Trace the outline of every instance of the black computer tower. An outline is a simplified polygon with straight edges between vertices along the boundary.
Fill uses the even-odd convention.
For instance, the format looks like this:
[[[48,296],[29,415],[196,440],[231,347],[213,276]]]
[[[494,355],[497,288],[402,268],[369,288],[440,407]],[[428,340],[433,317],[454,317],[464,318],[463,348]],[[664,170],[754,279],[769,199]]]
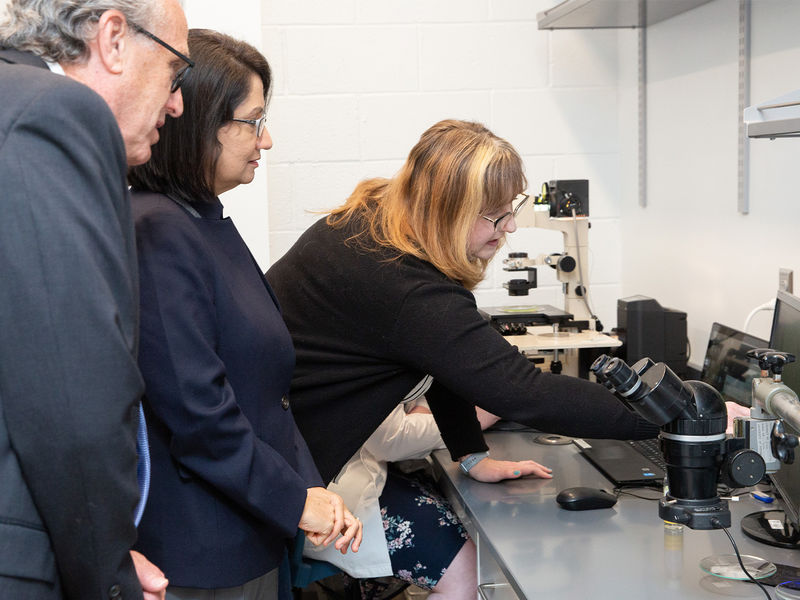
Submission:
[[[686,378],[687,373],[687,316],[685,312],[662,307],[655,299],[643,296],[631,296],[617,301],[617,332],[624,344],[617,353],[630,365],[642,358],[649,357],[655,362],[665,362],[679,377]]]

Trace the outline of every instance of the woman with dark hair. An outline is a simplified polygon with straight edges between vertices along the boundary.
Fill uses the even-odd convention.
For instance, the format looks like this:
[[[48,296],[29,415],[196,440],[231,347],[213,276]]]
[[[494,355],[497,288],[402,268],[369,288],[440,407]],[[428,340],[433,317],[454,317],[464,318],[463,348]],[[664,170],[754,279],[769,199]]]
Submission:
[[[496,415],[549,432],[588,437],[635,439],[656,436],[657,428],[636,416],[600,385],[572,377],[542,373],[492,328],[478,312],[472,292],[506,235],[516,230],[515,215],[527,200],[522,160],[512,146],[480,124],[446,119],[425,131],[395,178],[366,180],[358,185],[348,201],[312,226],[266,274],[280,301],[298,356],[292,383],[293,413],[325,480],[330,483],[400,402],[424,394],[452,457],[473,479],[493,481],[530,475],[549,477],[549,470],[531,461],[497,461],[488,456],[475,410],[476,405]],[[423,495],[390,471],[379,502],[394,575],[434,590],[448,583],[451,567],[466,550],[449,541],[435,565],[415,560],[414,552],[391,552],[410,541],[418,549],[445,538],[436,520],[408,522],[403,513]],[[475,598],[474,564],[466,595]]]
[[[149,433],[152,470],[150,496],[139,530],[138,548],[163,569],[171,581],[166,598],[277,598],[277,571],[287,544],[299,527],[314,544],[333,544],[344,553],[351,544],[355,552],[361,540],[361,525],[344,506],[340,497],[326,490],[289,409],[289,386],[295,357],[292,342],[270,288],[231,220],[223,217],[219,194],[252,180],[262,151],[273,145],[264,124],[272,74],[264,57],[248,44],[209,30],[190,30],[189,49],[196,66],[183,85],[184,117],[166,121],[150,162],[129,172],[140,269],[141,320],[140,367],[146,383],[145,407]]]

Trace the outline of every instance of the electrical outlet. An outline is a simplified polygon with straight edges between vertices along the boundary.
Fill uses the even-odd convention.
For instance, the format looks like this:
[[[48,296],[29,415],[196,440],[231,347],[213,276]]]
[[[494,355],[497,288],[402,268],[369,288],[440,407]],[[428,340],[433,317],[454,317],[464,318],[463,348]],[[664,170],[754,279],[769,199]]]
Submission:
[[[779,271],[779,290],[781,290],[789,293],[793,293],[793,270],[785,268],[781,268]]]

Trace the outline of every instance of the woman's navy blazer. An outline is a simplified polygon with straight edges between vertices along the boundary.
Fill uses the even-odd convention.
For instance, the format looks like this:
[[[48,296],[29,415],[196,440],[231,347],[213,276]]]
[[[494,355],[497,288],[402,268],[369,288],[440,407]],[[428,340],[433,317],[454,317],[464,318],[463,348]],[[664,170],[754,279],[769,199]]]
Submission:
[[[238,586],[279,566],[287,538],[294,538],[309,488],[322,483],[306,445],[296,427],[289,407],[288,392],[296,355],[273,293],[230,218],[222,218],[221,203],[189,203],[189,210],[162,194],[134,192],[132,197],[140,271],[141,327],[139,362],[146,385],[145,406],[151,450],[151,488],[136,548],[163,570],[172,585],[215,588]]]

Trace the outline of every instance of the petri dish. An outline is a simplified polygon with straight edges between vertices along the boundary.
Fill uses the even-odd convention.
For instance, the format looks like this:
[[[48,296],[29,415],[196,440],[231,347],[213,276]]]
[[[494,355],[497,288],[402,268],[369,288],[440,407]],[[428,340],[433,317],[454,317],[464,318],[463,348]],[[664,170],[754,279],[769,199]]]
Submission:
[[[515,305],[513,306],[499,307],[499,312],[507,313],[511,314],[520,313],[535,313],[541,311],[541,306],[537,305]]]
[[[736,556],[732,554],[726,554],[722,555],[714,555],[703,558],[699,564],[700,568],[707,573],[714,576],[726,579],[741,580],[747,580],[749,579],[742,569]],[[777,567],[772,563],[762,558],[749,555],[741,555],[742,561],[749,574],[754,579],[761,579],[771,576],[777,571]]]

